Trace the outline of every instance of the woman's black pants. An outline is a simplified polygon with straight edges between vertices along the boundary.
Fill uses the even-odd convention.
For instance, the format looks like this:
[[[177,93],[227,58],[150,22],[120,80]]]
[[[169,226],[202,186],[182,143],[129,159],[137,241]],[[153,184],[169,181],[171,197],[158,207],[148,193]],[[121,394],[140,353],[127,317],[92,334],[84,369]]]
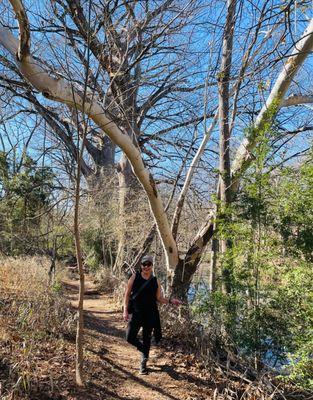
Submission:
[[[149,358],[149,353],[151,342],[151,336],[153,328],[153,321],[152,316],[143,316],[138,314],[134,312],[130,321],[128,324],[126,335],[127,342],[131,344],[136,347],[139,351],[143,353],[143,358]],[[142,342],[138,338],[138,334],[141,327],[142,327]]]

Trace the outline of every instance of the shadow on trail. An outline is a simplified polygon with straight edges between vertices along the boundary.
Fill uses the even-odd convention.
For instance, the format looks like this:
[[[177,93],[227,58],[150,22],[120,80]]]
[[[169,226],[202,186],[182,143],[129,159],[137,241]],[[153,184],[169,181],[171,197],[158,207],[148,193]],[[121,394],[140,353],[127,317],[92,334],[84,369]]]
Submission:
[[[89,310],[85,310],[86,313],[92,313],[94,315],[112,315],[116,314],[116,311],[112,310],[114,311],[98,311],[96,307],[89,307]],[[95,308],[95,310],[92,309]]]
[[[118,329],[109,323],[105,319],[101,318],[101,315],[109,315],[113,317],[117,312],[113,310],[111,311],[102,311],[95,308],[94,311],[91,307],[91,309],[84,309],[85,327],[91,331],[94,331],[100,334],[107,334],[116,337],[121,338],[125,338],[125,330]],[[62,284],[64,289],[69,295],[78,294],[78,282],[63,282]],[[84,300],[92,300],[101,299],[101,295],[95,289],[86,288],[84,296]],[[117,315],[116,318],[112,318],[113,320],[120,319]],[[77,306],[72,306],[73,309],[77,310]]]
[[[143,378],[138,377],[133,374],[120,366],[115,364],[108,358],[103,356],[104,355],[98,352],[99,357],[106,363],[111,365],[113,368],[117,370],[127,378],[125,379],[129,379],[140,384],[141,385],[146,387],[161,394],[169,399],[174,400],[181,400],[181,399],[170,394],[163,389],[148,382]]]
[[[116,393],[104,388],[99,385],[92,383],[88,385],[90,386],[88,387],[93,387],[91,388],[96,389],[97,393],[91,396],[90,397],[90,393],[86,393],[88,394],[88,397],[85,397],[84,400],[88,399],[89,400],[99,400],[99,394],[102,396],[106,395],[105,396],[107,397],[102,397],[102,399],[115,400],[129,400],[129,397],[124,397],[116,394]]]
[[[100,334],[104,334],[120,338],[125,338],[125,331],[117,328],[109,323],[109,322],[105,320],[94,315],[95,314],[91,311],[85,311],[84,316],[85,314],[85,326],[91,331],[95,331]],[[95,312],[96,315],[99,312]]]
[[[74,282],[70,282],[66,281],[65,283],[63,280],[62,285],[63,289],[67,292],[76,293],[78,293],[78,283]]]
[[[208,387],[208,380],[201,379],[199,378],[195,378],[187,373],[179,372],[177,372],[172,366],[166,365],[162,365],[164,366],[154,367],[148,368],[152,372],[164,372],[168,374],[171,378],[175,380],[186,381],[196,384],[197,386],[201,385],[205,387]]]
[[[164,366],[151,367],[147,368],[152,372],[164,372],[168,374],[172,379],[177,380],[186,380],[191,381],[190,376],[189,376],[185,374],[178,373],[173,367],[166,365],[162,365]]]

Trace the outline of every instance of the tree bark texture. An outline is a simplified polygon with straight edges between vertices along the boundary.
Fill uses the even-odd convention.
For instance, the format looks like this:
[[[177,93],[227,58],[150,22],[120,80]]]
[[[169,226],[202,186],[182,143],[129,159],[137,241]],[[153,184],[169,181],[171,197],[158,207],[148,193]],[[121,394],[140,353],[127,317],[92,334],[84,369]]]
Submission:
[[[219,110],[220,144],[220,161],[219,165],[220,179],[220,198],[222,206],[230,203],[230,198],[229,194],[230,186],[230,137],[229,114],[229,104],[230,96],[229,85],[230,79],[232,58],[233,40],[235,21],[236,0],[227,0],[227,15],[223,38],[221,67],[219,74],[218,84],[219,94]]]

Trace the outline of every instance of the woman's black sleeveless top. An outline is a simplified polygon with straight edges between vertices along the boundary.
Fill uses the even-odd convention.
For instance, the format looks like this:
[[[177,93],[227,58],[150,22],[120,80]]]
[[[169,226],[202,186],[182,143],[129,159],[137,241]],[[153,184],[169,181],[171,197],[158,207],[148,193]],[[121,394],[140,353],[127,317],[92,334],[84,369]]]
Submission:
[[[156,296],[158,285],[156,277],[154,276],[136,297],[133,301],[134,305],[134,310],[138,312],[142,312],[144,313],[153,311],[157,310],[157,301]],[[136,272],[136,276],[133,285],[131,295],[135,295],[141,286],[147,281],[142,277],[140,272]]]

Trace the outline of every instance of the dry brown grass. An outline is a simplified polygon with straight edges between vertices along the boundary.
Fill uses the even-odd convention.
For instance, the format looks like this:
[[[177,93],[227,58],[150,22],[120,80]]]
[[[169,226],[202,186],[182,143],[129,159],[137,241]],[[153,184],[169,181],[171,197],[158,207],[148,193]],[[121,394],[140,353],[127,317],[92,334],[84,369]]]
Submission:
[[[58,273],[55,278],[54,283],[50,284],[48,272],[50,263],[48,259],[32,257],[33,258],[0,258],[0,399],[26,399],[37,378],[34,366],[38,363],[38,357],[50,349],[59,347],[64,337],[75,337],[75,315],[62,293],[61,279],[63,272]]]
[[[1,314],[5,311],[5,316],[11,316],[11,320],[15,321],[15,327],[20,334],[38,335],[43,336],[51,333],[55,335],[66,334],[72,330],[73,320],[73,314],[70,310],[69,306],[61,294],[61,282],[62,272],[57,274],[53,284],[50,284],[48,275],[49,263],[48,259],[38,258],[25,258],[21,259],[7,258],[0,261],[0,298],[2,311]]]

